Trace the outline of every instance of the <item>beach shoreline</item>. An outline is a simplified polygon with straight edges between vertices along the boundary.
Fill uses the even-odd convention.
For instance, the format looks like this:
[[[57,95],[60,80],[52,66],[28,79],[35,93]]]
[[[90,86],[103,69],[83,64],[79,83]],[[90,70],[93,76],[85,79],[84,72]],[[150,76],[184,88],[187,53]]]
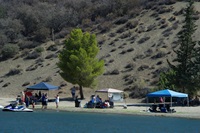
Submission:
[[[75,112],[80,113],[78,112],[85,113],[97,113],[116,114],[132,115],[151,116],[155,116],[166,117],[183,118],[196,119],[200,119],[200,106],[193,106],[189,107],[187,106],[181,107],[183,106],[178,106],[172,107],[177,111],[174,113],[158,113],[160,112],[154,113],[147,111],[149,107],[147,106],[142,106],[141,104],[137,103],[126,103],[127,107],[128,108],[125,108],[123,107],[124,103],[115,103],[115,104],[114,108],[98,109],[100,108],[84,108],[84,106],[87,102],[87,100],[82,100],[81,103],[81,107],[75,107],[75,105],[74,101],[61,101],[60,100],[58,110],[54,101],[48,103],[48,105],[47,109],[41,109],[42,105],[35,105],[34,111],[58,111]],[[5,106],[9,104],[11,102],[15,100],[14,98],[0,98],[0,105]],[[32,109],[32,105],[30,105],[29,108]]]

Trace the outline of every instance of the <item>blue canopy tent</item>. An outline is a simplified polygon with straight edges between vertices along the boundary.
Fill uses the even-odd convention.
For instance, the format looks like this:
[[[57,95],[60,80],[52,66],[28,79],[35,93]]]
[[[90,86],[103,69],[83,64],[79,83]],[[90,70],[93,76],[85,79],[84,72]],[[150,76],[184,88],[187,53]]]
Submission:
[[[27,90],[56,90],[60,87],[52,85],[45,82],[41,82],[32,86],[27,87]]]
[[[162,90],[154,92],[147,94],[147,97],[188,97],[188,94],[177,92],[167,89],[163,90]]]
[[[188,94],[178,92],[167,89],[163,90],[162,90],[150,93],[145,96],[150,97],[170,97],[171,108],[172,106],[172,97],[174,97],[185,98],[183,97],[187,98],[187,104],[189,104],[188,98]],[[148,99],[147,97],[147,101],[148,103]]]

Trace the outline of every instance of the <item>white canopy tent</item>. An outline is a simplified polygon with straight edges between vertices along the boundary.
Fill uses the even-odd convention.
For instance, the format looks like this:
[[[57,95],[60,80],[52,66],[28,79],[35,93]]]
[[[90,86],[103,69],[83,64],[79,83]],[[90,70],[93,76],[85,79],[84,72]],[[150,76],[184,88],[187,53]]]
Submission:
[[[112,100],[115,101],[121,101],[122,103],[123,99],[123,91],[111,88],[103,88],[105,89],[96,90],[95,93],[107,93],[107,96],[108,98],[112,97]]]

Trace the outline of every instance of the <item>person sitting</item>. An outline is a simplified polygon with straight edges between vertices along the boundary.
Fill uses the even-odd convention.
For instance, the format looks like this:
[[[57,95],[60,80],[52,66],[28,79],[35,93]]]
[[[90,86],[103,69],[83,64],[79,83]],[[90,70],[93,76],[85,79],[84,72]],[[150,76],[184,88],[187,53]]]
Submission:
[[[18,98],[16,98],[16,101],[14,103],[10,104],[12,107],[12,109],[16,108],[18,106],[19,102]]]
[[[109,100],[105,100],[104,105],[105,107],[109,108],[110,106]]]
[[[91,100],[91,103],[95,104],[96,102],[96,97],[94,95]]]
[[[100,97],[99,96],[98,94],[96,98],[96,103],[102,103],[102,101]]]
[[[78,98],[78,96],[76,96],[75,99],[75,107],[81,107],[81,102]]]
[[[153,104],[149,109],[150,112],[157,112],[157,105]]]
[[[96,104],[96,99],[94,95],[93,96],[92,94],[91,99],[87,104],[87,108],[95,108]]]
[[[100,97],[98,96],[100,95],[97,95],[96,100],[96,108],[101,108],[102,101]]]
[[[171,109],[169,104],[166,104],[166,107],[165,105],[167,112],[172,113],[177,112],[173,109]]]

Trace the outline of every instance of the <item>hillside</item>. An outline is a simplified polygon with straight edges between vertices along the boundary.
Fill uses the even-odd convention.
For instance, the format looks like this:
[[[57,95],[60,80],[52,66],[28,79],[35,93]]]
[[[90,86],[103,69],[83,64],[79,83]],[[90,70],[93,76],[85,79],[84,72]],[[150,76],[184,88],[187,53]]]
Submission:
[[[103,75],[98,78],[99,82],[98,86],[94,89],[84,88],[84,92],[87,97],[97,89],[108,87],[124,90],[132,96],[142,95],[137,90],[145,88],[153,88],[155,87],[159,77],[159,73],[167,69],[168,65],[167,64],[166,59],[173,60],[175,55],[172,49],[177,47],[177,42],[176,34],[180,31],[183,21],[182,8],[186,6],[184,2],[176,2],[175,4],[169,5],[154,6],[154,7],[144,9],[136,16],[129,17],[125,16],[120,17],[109,23],[97,24],[90,28],[92,33],[97,35],[98,42],[100,49],[98,56],[98,58],[105,60],[105,71]],[[66,96],[70,96],[70,89],[72,85],[64,81],[59,74],[59,70],[55,64],[58,62],[57,55],[62,48],[64,39],[54,41],[50,41],[41,45],[44,49],[44,51],[39,59],[34,59],[28,60],[23,58],[24,53],[22,52],[12,59],[0,62],[0,97],[6,97],[15,96],[27,86],[44,81],[48,82],[55,85],[62,86],[60,90],[61,95]],[[21,70],[20,74],[8,76],[8,72],[16,68]],[[194,39],[197,39],[200,31],[200,21],[199,19],[195,22],[198,26]],[[98,27],[108,24],[109,28],[106,32],[101,32]],[[200,11],[200,2],[195,3],[196,10]],[[49,49],[52,47],[56,47],[56,51]],[[56,92],[50,92],[50,96],[52,94]],[[27,52],[31,52],[34,50],[26,51]],[[197,18],[200,17],[198,13]]]

